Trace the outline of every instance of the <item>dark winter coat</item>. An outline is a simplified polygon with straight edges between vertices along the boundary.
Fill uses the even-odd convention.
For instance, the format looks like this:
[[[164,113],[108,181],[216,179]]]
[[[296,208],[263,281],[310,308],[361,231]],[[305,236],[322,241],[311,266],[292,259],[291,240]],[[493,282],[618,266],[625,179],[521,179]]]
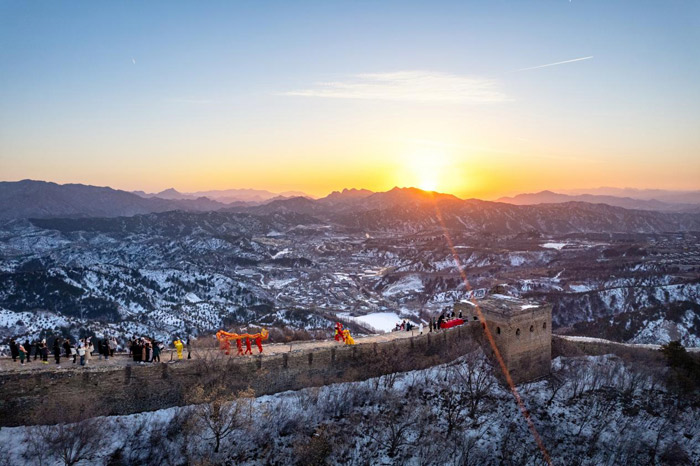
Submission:
[[[17,344],[14,340],[10,340],[9,346],[10,348],[11,355],[13,358],[17,358],[19,355],[19,348]]]

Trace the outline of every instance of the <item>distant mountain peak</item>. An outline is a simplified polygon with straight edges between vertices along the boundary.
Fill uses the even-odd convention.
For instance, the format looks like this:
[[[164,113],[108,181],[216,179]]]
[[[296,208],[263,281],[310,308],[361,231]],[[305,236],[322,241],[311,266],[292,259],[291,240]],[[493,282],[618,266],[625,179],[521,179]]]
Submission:
[[[367,189],[345,188],[341,191],[334,191],[323,199],[330,200],[340,200],[359,199],[367,197],[375,193]]]
[[[444,200],[448,199],[459,200],[459,198],[451,194],[434,191],[429,191],[414,187],[395,187],[384,193],[375,193],[375,195],[380,195],[403,196],[408,198],[421,199],[419,200],[430,199]]]
[[[174,188],[171,187],[171,188],[166,189],[158,193],[157,195],[171,194],[175,194],[180,195],[181,193]]]

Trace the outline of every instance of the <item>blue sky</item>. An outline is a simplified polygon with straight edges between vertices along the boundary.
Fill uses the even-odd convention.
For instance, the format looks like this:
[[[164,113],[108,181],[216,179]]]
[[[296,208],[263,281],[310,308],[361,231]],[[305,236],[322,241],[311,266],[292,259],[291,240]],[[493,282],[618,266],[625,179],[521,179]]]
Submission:
[[[0,167],[3,179],[37,178],[152,190],[173,186],[182,190],[240,187],[305,190],[317,194],[348,186],[381,189],[403,184],[430,185],[464,195],[494,196],[516,191],[610,185],[700,189],[700,89],[700,2],[609,2],[575,1],[502,2],[0,2]],[[593,58],[542,68],[517,70],[585,57]],[[420,177],[428,164],[434,168],[431,181]]]

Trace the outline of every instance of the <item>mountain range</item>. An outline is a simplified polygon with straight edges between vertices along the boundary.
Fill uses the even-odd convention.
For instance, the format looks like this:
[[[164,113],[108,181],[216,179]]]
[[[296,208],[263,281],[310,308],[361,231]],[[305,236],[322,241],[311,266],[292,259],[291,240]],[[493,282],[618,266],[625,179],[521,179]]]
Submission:
[[[146,197],[110,188],[73,184],[62,185],[40,181],[25,180],[17,182],[0,182],[0,219],[33,218],[127,217],[168,211],[242,213],[253,215],[283,214],[288,213],[310,217],[319,223],[333,223],[356,229],[380,231],[416,231],[440,224],[446,228],[462,230],[504,233],[535,231],[553,234],[583,232],[633,232],[700,231],[700,211],[682,212],[632,208],[633,204],[620,207],[609,203],[596,202],[601,196],[570,196],[549,192],[517,196],[508,203],[470,199],[464,200],[450,194],[423,191],[416,188],[397,188],[384,192],[374,192],[363,189],[344,189],[320,199],[304,197],[274,197],[266,202],[239,202],[227,204],[205,197],[177,198],[180,193],[170,189],[164,194],[172,198]],[[656,204],[661,201],[636,201]]]
[[[694,197],[692,192],[683,195],[679,193],[657,190],[638,190],[639,194],[644,197],[619,196],[610,194],[592,194],[588,193],[572,194],[564,194],[546,190],[540,192],[519,194],[514,197],[501,197],[496,201],[517,205],[529,205],[570,202],[574,201],[601,204],[606,204],[631,209],[673,212],[700,212],[700,195]],[[662,201],[652,197],[646,197],[652,193],[666,200]],[[617,190],[621,193],[627,193],[627,190]],[[689,202],[676,202],[679,200],[684,200]]]
[[[574,195],[585,194],[608,196],[626,197],[643,200],[656,200],[668,203],[691,204],[700,204],[700,190],[682,191],[673,190],[653,189],[620,188],[610,187],[600,187],[601,188],[567,190],[563,190],[562,193]]]
[[[310,197],[305,193],[298,191],[290,191],[279,193],[274,193],[266,190],[248,189],[238,189],[218,190],[202,191],[191,193],[182,193],[173,188],[170,188],[158,193],[146,193],[143,191],[134,191],[133,193],[145,198],[157,198],[175,200],[189,200],[198,199],[204,197],[226,204],[235,203],[261,203],[277,198],[300,197]]]
[[[225,206],[225,204],[202,197],[194,199],[177,200],[157,198],[144,198],[132,193],[107,187],[100,187],[78,184],[59,184],[43,181],[24,180],[16,182],[0,182],[0,219],[25,218],[78,217],[109,217],[126,216],[175,210],[194,211],[205,211],[216,210]]]

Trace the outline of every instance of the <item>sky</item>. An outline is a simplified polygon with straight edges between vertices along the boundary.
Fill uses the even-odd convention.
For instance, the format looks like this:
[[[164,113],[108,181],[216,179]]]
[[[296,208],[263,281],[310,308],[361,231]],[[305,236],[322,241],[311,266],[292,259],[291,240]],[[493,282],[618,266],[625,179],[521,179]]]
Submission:
[[[317,197],[342,188],[390,189],[395,186],[409,186],[486,199],[517,193],[605,186],[700,190],[700,1],[453,1],[253,2],[20,1],[0,0],[0,180],[38,179],[62,183],[73,182],[152,192],[172,187],[184,192],[236,188],[303,191]]]

